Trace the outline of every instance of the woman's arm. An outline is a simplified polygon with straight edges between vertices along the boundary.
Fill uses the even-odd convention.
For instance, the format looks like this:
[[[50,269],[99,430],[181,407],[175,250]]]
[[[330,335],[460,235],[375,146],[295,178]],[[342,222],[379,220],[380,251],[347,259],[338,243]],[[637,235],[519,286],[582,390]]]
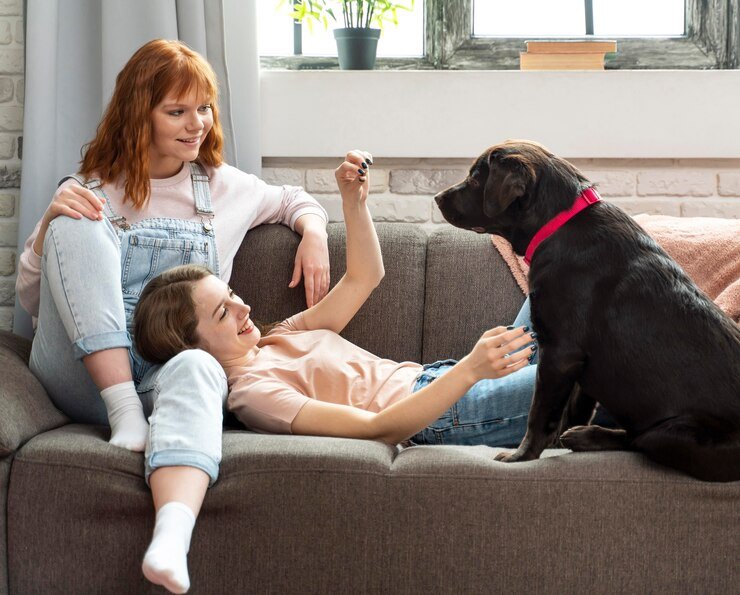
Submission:
[[[371,162],[371,156],[365,152],[353,151],[348,153],[345,160],[336,170],[335,174],[342,197],[347,237],[346,272],[342,278],[322,301],[304,312],[304,319],[307,329],[328,329],[339,333],[346,326],[382,279],[384,275],[384,270],[380,246],[367,204],[368,190],[367,168]]]
[[[288,287],[295,288],[303,276],[307,304],[309,308],[316,304],[326,296],[330,283],[330,272],[326,225],[326,221],[321,217],[315,214],[308,213],[299,217],[295,223],[295,230],[301,235],[302,239],[296,252],[292,277]]]
[[[481,379],[504,377],[526,366],[532,349],[517,350],[532,342],[532,337],[522,327],[509,331],[501,326],[485,332],[472,351],[448,372],[427,386],[377,414],[349,406],[312,400],[303,407],[292,422],[291,431],[296,434],[372,439],[380,440],[389,444],[396,444],[412,436],[435,421]]]
[[[301,187],[285,185],[279,186],[270,185],[254,176],[239,172],[247,177],[249,183],[244,196],[258,199],[255,214],[249,225],[250,229],[262,224],[283,224],[303,236],[295,256],[294,265],[289,287],[294,289],[303,277],[307,306],[311,307],[326,295],[329,287],[329,257],[327,244],[326,227],[328,217],[324,208]]]

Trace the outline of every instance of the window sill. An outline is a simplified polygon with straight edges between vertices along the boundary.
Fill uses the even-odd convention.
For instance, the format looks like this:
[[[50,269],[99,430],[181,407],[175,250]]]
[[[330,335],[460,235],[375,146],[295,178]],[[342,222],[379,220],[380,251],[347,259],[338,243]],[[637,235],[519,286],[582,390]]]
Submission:
[[[360,146],[385,157],[410,158],[471,158],[487,146],[508,138],[536,139],[563,156],[597,158],[740,158],[740,120],[733,117],[740,92],[740,71],[734,70],[488,71],[381,71],[270,71],[261,71],[262,152],[265,157],[336,157],[348,148]]]

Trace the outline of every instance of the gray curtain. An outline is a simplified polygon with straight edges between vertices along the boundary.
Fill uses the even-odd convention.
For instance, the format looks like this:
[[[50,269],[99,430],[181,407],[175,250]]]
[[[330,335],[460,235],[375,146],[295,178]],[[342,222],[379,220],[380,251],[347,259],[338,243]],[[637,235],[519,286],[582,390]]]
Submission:
[[[136,49],[153,38],[180,39],[207,58],[219,76],[221,112],[225,138],[226,162],[260,176],[261,156],[259,141],[259,72],[255,0],[26,0],[26,50],[24,134],[19,222],[19,255],[26,239],[47,207],[61,176],[76,171],[81,157],[80,148],[91,139],[113,88],[116,75]],[[30,317],[16,304],[14,328],[16,333],[31,337]]]

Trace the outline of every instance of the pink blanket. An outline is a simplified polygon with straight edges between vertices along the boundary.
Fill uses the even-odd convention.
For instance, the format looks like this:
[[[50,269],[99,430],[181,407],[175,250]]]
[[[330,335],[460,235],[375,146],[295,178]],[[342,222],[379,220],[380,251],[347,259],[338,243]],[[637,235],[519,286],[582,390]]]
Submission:
[[[634,217],[635,221],[642,226],[685,271],[700,288],[726,313],[736,322],[740,322],[740,220],[696,217],[688,218],[642,214]],[[492,242],[509,267],[518,285],[524,293],[528,293],[527,275],[529,267],[513,251],[510,244],[500,236],[492,236]]]

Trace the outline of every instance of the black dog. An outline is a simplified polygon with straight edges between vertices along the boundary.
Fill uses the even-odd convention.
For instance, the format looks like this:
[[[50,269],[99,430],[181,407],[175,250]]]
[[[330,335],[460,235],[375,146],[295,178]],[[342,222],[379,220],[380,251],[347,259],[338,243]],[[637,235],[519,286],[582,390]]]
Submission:
[[[499,454],[498,459],[509,462],[536,459],[557,436],[565,405],[587,424],[597,401],[612,415],[622,429],[609,429],[594,425],[574,426],[560,437],[561,444],[573,450],[639,450],[658,462],[708,481],[740,481],[740,328],[702,293],[683,271],[630,217],[617,207],[599,200],[587,179],[568,162],[557,157],[538,144],[526,141],[510,141],[488,149],[474,162],[465,180],[434,197],[446,219],[456,227],[503,236],[518,254],[532,257],[529,278],[533,325],[538,334],[540,353],[537,381],[525,437],[516,452]],[[567,221],[549,235],[540,231],[556,217]],[[565,216],[574,205],[581,212]],[[572,394],[578,394],[578,401],[567,403]]]

